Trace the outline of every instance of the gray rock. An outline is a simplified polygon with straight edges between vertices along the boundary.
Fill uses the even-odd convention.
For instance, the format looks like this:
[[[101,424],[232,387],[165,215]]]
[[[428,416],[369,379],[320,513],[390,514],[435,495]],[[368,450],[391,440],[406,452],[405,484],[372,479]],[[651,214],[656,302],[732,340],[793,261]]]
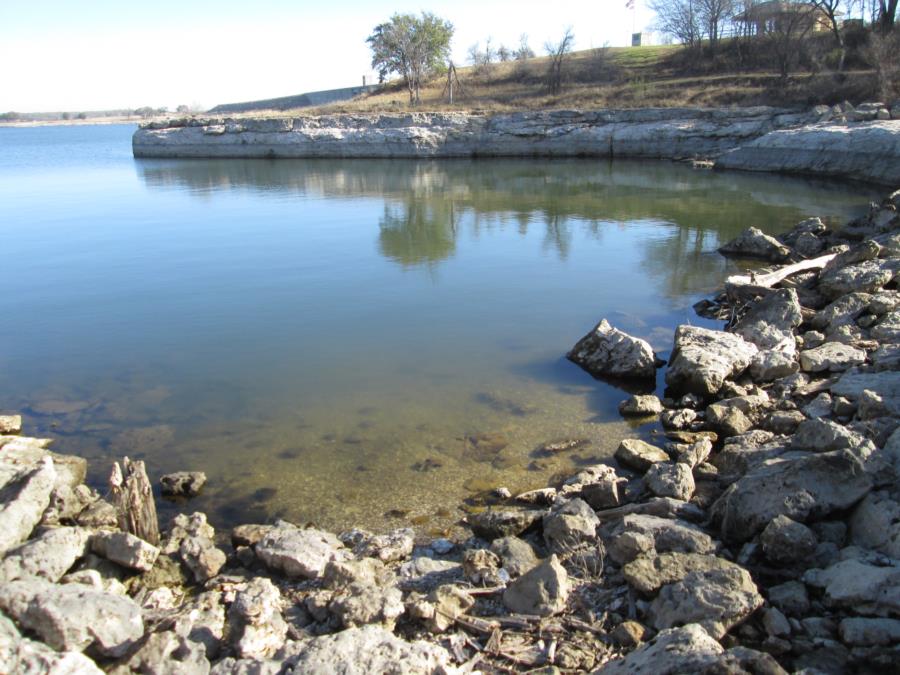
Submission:
[[[799,356],[801,369],[805,372],[841,372],[865,362],[867,354],[862,350],[837,342],[827,342],[814,349],[801,351]]]
[[[891,411],[893,415],[900,415],[900,371],[868,372],[859,372],[855,370],[851,370],[844,373],[837,382],[831,386],[832,394],[845,397],[852,401],[857,401],[865,390],[871,391],[881,397],[887,409]]]
[[[634,395],[622,402],[618,407],[620,414],[624,416],[647,416],[656,415],[662,412],[663,408],[659,398],[654,395]]]
[[[173,519],[171,531],[162,548],[164,553],[177,555],[189,570],[197,583],[203,583],[216,575],[225,564],[226,558],[225,553],[216,547],[214,541],[215,531],[207,522],[205,514],[198,512],[190,515],[180,514]],[[268,564],[257,546],[257,554]]]
[[[816,313],[811,321],[812,326],[829,334],[841,326],[854,324],[856,319],[867,310],[872,301],[873,295],[866,293],[851,293],[840,297]],[[808,345],[813,347],[818,345]]]
[[[895,559],[900,559],[900,503],[893,499],[887,490],[877,490],[869,493],[854,510],[849,522],[851,540],[854,544],[883,553]]]
[[[648,342],[629,335],[615,328],[604,319],[580,340],[567,355],[569,359],[583,368],[593,375],[629,378],[655,378],[657,360]]]
[[[788,411],[774,411],[768,414],[762,421],[761,425],[764,429],[780,435],[786,435],[793,434],[801,423],[808,418],[800,411],[794,410]]]
[[[204,472],[177,472],[163,475],[160,479],[162,494],[166,495],[192,497],[198,495],[208,479]]]
[[[433,611],[428,623],[430,632],[443,633],[455,624],[456,617],[463,614],[474,605],[475,600],[466,590],[450,584],[438,586],[428,596],[429,601],[433,607]]]
[[[688,465],[681,463],[661,462],[650,467],[645,476],[645,481],[648,488],[653,494],[659,497],[670,497],[684,501],[689,501],[695,491],[695,484],[691,469]]]
[[[0,583],[10,582],[18,579],[41,578],[53,582],[59,581],[78,559],[87,554],[90,535],[88,530],[76,527],[61,527],[44,531],[26,543],[8,552],[0,565]]]
[[[380,626],[368,625],[361,627],[348,629],[335,634],[314,638],[303,642],[291,672],[298,673],[342,673],[346,674],[381,673],[385,675],[417,675],[421,673],[452,673],[452,661],[449,653],[441,646],[424,641],[408,642],[398,637]]]
[[[144,675],[165,675],[176,672],[180,675],[207,675],[211,668],[202,645],[191,641],[173,631],[152,632],[136,652],[132,654],[125,665],[128,673],[140,673]],[[117,669],[115,673],[122,672]]]
[[[129,598],[98,591],[80,584],[56,586],[43,581],[30,580],[12,582],[0,587],[0,608],[21,626],[36,633],[42,641],[57,651],[82,651],[90,647],[104,656],[116,658],[124,655],[143,634],[144,626],[139,606]]]
[[[347,628],[369,624],[379,624],[392,631],[397,620],[404,610],[401,591],[395,586],[370,583],[353,583],[335,596],[329,606],[329,611],[337,617],[342,625]]]
[[[669,367],[666,374],[666,383],[675,389],[703,395],[711,395],[720,390],[726,379],[737,377],[747,368],[758,350],[756,346],[743,340],[740,336],[693,326],[683,325],[676,330],[674,347]]]
[[[146,571],[151,569],[159,555],[160,549],[129,533],[102,531],[91,535],[91,551],[115,563],[132,570],[141,571]]]
[[[661,631],[652,641],[636,649],[623,658],[611,661],[602,667],[601,672],[605,675],[681,675],[687,673],[700,673],[717,666],[725,649],[698,624],[690,624],[683,627]]]
[[[824,589],[825,593],[824,600],[829,607],[850,608],[855,612],[866,614],[900,614],[900,568],[895,565],[878,566],[856,559],[851,558],[837,562],[823,570],[817,569],[807,571],[802,579],[808,585]]]
[[[721,403],[717,403],[709,406],[706,411],[707,421],[711,426],[721,432],[725,437],[736,436],[744,433],[750,430],[754,425],[739,408]]]
[[[825,246],[825,242],[814,234],[810,232],[803,232],[798,235],[793,246],[795,252],[805,258],[811,258],[821,253]]]
[[[0,554],[24,542],[39,522],[50,502],[50,497],[57,479],[57,474],[52,460],[46,457],[38,467],[7,483],[0,491]]]
[[[895,311],[888,312],[870,331],[871,337],[876,340],[893,343],[900,342],[900,311]]]
[[[476,535],[487,540],[491,540],[502,537],[519,535],[545,516],[546,511],[529,509],[516,511],[508,510],[500,511],[492,510],[473,515],[468,517],[468,523]]]
[[[680,448],[677,454],[677,463],[686,464],[690,469],[695,469],[709,458],[712,450],[712,442],[707,438],[701,438],[700,440]]]
[[[552,556],[519,578],[511,582],[503,594],[503,602],[510,611],[525,614],[548,616],[559,613],[565,608],[569,592],[568,575],[555,555]]]
[[[800,424],[791,440],[791,446],[796,449],[818,452],[823,452],[855,447],[861,443],[863,439],[858,435],[843,426],[829,420],[821,419],[807,419]]]
[[[615,453],[615,459],[625,466],[640,472],[645,472],[656,463],[669,461],[669,455],[662,449],[638,439],[624,439],[620,443]]]
[[[712,516],[720,524],[722,537],[729,541],[745,541],[761,530],[778,515],[784,515],[801,522],[811,518],[822,518],[835,511],[847,509],[865,496],[872,487],[872,481],[860,459],[847,449],[794,458],[778,458],[767,461],[731,485],[713,506]]]
[[[895,619],[881,618],[848,617],[841,620],[839,627],[840,638],[843,642],[851,646],[881,646],[900,643],[900,620]]]
[[[649,612],[655,629],[661,630],[692,623],[699,624],[714,637],[720,639],[735,625],[741,622],[764,603],[748,571],[735,567],[725,569],[691,572],[682,580],[661,588],[657,597],[650,606]]]
[[[778,564],[791,564],[807,560],[815,553],[818,542],[816,536],[810,528],[783,515],[779,515],[767,525],[760,536],[760,542],[767,558],[772,562]]]
[[[803,407],[803,412],[807,417],[815,419],[825,417],[830,417],[833,410],[833,401],[831,395],[826,392],[822,392],[815,397],[810,403]]]
[[[545,505],[552,504],[556,499],[558,492],[555,487],[544,488],[526,491],[515,496],[515,500],[522,503],[536,505]]]
[[[473,584],[485,586],[496,586],[502,583],[499,572],[501,562],[498,555],[487,549],[469,549],[464,552],[462,562],[464,575]]]
[[[668,552],[653,556],[642,556],[623,566],[622,572],[627,582],[637,590],[646,595],[652,595],[663,586],[680,581],[692,572],[701,572],[734,568],[743,569],[731,562],[713,555],[694,553]]]
[[[797,372],[801,368],[794,358],[783,353],[771,350],[765,350],[757,353],[752,359],[749,368],[750,375],[756,382],[770,382],[790,375]]]
[[[664,411],[660,416],[660,421],[665,429],[670,429],[680,430],[688,428],[697,418],[697,413],[688,407],[683,409],[669,410]]]
[[[596,529],[600,522],[593,510],[585,501],[576,498],[554,507],[543,519],[543,532],[544,538],[550,550],[559,553],[567,552],[579,547],[582,543],[593,541],[596,537]]]
[[[287,625],[282,616],[280,607],[281,595],[278,589],[266,578],[258,577],[249,581],[244,589],[238,592],[228,614],[232,645],[239,656],[246,658],[264,658],[272,655],[284,644],[287,631]]]
[[[619,564],[623,564],[633,561],[639,554],[654,550],[658,553],[675,552],[708,554],[716,551],[716,545],[712,538],[695,525],[680,520],[640,514],[627,514],[605,539],[607,550],[613,560]],[[633,535],[639,535],[647,539],[647,544],[638,543],[635,547],[635,539]]]
[[[769,635],[773,637],[788,637],[791,633],[791,625],[787,618],[781,611],[776,608],[768,608],[763,613],[762,619],[763,625]]]
[[[732,480],[736,480],[752,470],[764,464],[768,461],[782,455],[788,451],[788,439],[783,437],[777,437],[769,431],[755,430],[727,439],[721,451],[713,460],[714,465],[718,468],[720,474]]]
[[[745,230],[737,237],[719,248],[719,252],[725,255],[759,258],[775,262],[780,262],[787,258],[790,253],[790,249],[757,228],[751,227]]]
[[[28,639],[21,635],[13,622],[0,614],[0,672],[6,673],[37,674],[44,673],[55,675],[102,675],[103,671],[99,669],[93,661],[81,653],[69,651],[60,653],[39,642]]]
[[[511,576],[516,577],[523,575],[534,567],[540,562],[534,551],[533,547],[526,541],[517,537],[503,537],[492,542],[490,550],[500,557],[503,568],[507,570]]]
[[[368,538],[353,548],[356,555],[377,558],[384,562],[400,561],[409,558],[413,550],[415,538],[413,529],[403,528],[381,535],[375,535]]]
[[[768,588],[768,599],[770,603],[782,611],[791,616],[803,616],[808,612],[810,605],[810,600],[805,585],[797,581],[790,581]]]
[[[793,332],[802,322],[801,308],[796,289],[780,289],[771,293],[753,305],[747,313],[731,330],[748,342],[755,344],[761,350],[769,350],[781,353],[789,357],[795,354],[795,340]]]
[[[279,521],[273,529],[269,531],[257,545],[256,553],[266,566],[275,571],[281,572],[289,577],[304,577],[312,579],[319,577],[328,563],[333,560],[340,560],[348,558],[350,553],[339,539],[330,533],[314,529],[301,529],[285,521]]]
[[[835,269],[823,270],[819,278],[819,289],[826,297],[835,298],[851,293],[858,292],[872,293],[880,290],[893,279],[900,265],[900,261],[893,259],[884,260],[870,260]]]

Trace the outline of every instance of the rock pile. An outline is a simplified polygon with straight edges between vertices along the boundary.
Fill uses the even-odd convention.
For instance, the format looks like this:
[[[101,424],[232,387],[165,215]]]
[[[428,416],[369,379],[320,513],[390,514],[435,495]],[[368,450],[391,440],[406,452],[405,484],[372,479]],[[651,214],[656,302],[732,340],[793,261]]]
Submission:
[[[464,541],[418,540],[410,529],[378,535],[356,530],[336,535],[284,522],[236,527],[226,547],[201,513],[177,515],[156,546],[120,529],[117,509],[84,484],[85,461],[50,452],[48,441],[21,436],[21,418],[0,416],[0,672],[125,673],[504,672],[542,667],[608,673],[828,673],[893,671],[900,649],[900,298],[894,277],[900,269],[900,190],[862,218],[835,229],[807,220],[766,247],[789,265],[770,273],[731,279],[725,292],[702,306],[704,313],[731,318],[726,330],[681,326],[666,375],[668,398],[636,396],[621,405],[622,414],[658,417],[665,431],[654,443],[625,438],[609,464],[589,466],[559,484],[507,499],[502,505],[468,517],[473,536]],[[624,345],[650,373],[652,353],[601,323],[594,344],[606,357]],[[196,484],[177,476],[172,485]]]

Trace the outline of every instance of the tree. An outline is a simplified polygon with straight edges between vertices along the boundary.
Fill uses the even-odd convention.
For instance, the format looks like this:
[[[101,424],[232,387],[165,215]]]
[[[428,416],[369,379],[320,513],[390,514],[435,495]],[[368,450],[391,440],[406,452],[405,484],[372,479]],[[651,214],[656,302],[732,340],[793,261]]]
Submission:
[[[650,0],[648,6],[656,15],[655,28],[660,32],[683,44],[691,46],[698,46],[702,37],[701,16],[699,9],[699,0]]]
[[[547,75],[547,84],[551,94],[555,95],[559,93],[562,87],[562,65],[567,55],[571,53],[574,42],[574,35],[570,26],[566,30],[559,42],[555,43],[549,42],[545,43],[545,49],[550,57],[550,65]]]
[[[772,30],[767,31],[763,36],[768,49],[774,57],[779,70],[781,85],[786,84],[791,72],[799,60],[803,50],[803,44],[807,34],[812,30],[814,8],[805,2],[783,2],[783,9],[774,21]]]
[[[178,113],[189,113],[190,111],[190,107],[185,104],[181,104],[177,106],[176,111]]]
[[[846,50],[843,33],[841,29],[841,23],[838,18],[841,14],[839,10],[842,0],[809,0],[810,4],[814,9],[823,13],[828,18],[831,30],[834,36],[840,52],[838,67],[839,72],[843,72],[846,56]]]
[[[450,43],[454,29],[451,23],[428,12],[423,12],[420,17],[410,14],[394,14],[389,21],[378,25],[366,40],[373,52],[372,67],[376,69],[382,82],[393,72],[403,77],[409,90],[410,102],[417,105],[420,101],[420,88],[425,79],[440,69],[450,55]]]
[[[883,32],[887,33],[891,31],[895,25],[895,21],[898,4],[898,0],[879,0],[878,17],[879,23]]]
[[[711,50],[715,50],[725,24],[734,15],[734,4],[733,0],[695,0],[699,10],[699,18],[705,29],[706,35],[709,41],[709,46]]]
[[[514,55],[515,60],[522,61],[535,57],[535,53],[528,43],[528,35],[523,33],[520,37],[520,42],[518,48],[515,50]]]

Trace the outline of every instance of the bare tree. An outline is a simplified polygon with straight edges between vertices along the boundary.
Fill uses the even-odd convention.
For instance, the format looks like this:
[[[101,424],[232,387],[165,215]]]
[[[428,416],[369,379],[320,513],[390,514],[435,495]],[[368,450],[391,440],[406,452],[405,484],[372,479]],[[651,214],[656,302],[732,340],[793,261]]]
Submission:
[[[699,0],[650,0],[648,6],[656,15],[654,26],[660,32],[683,44],[691,46],[699,45],[702,35],[699,8]]]
[[[878,10],[878,22],[883,32],[888,33],[892,30],[895,24],[896,13],[898,6],[898,0],[878,0],[879,5]]]
[[[792,71],[798,62],[803,51],[803,43],[807,34],[812,30],[814,7],[804,2],[786,2],[772,23],[772,29],[763,34],[766,45],[775,59],[779,72],[782,85],[786,83]]]
[[[519,61],[530,59],[535,57],[535,53],[528,43],[528,35],[524,33],[520,37],[519,47],[514,51],[514,58]]]
[[[513,56],[513,52],[506,46],[501,44],[497,51],[497,55],[498,59],[502,62],[507,62],[512,60]]]
[[[710,49],[715,50],[717,46],[725,25],[734,14],[735,7],[733,0],[696,0],[700,20],[705,29],[706,35],[709,41]]]
[[[562,69],[563,64],[567,56],[571,53],[574,42],[574,36],[571,26],[565,30],[563,37],[557,43],[545,42],[545,49],[550,57],[550,64],[547,75],[547,82],[548,88],[551,94],[556,95],[561,91],[563,78]]]
[[[843,71],[846,57],[846,50],[843,33],[841,29],[841,23],[838,18],[841,14],[840,8],[843,0],[809,0],[810,5],[813,7],[814,12],[820,12],[828,18],[831,30],[840,52],[838,68],[839,73]]]

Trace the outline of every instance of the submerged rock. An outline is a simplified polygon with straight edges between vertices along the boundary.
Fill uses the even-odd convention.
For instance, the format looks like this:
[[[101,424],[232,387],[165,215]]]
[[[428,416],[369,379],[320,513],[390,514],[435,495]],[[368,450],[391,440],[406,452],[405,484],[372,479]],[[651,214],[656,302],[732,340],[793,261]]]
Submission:
[[[775,262],[780,262],[786,259],[790,253],[790,249],[771,236],[765,234],[757,228],[751,227],[743,231],[739,236],[723,245],[717,250],[724,255],[759,258]]]
[[[204,472],[177,472],[164,475],[160,478],[161,490],[164,495],[192,497],[198,495],[208,479]]]
[[[628,399],[619,404],[618,409],[621,415],[638,417],[655,415],[662,412],[663,408],[659,398],[652,394],[650,395],[633,395]]]
[[[578,342],[567,355],[569,359],[583,368],[593,375],[629,378],[655,378],[657,363],[653,350],[646,341],[633,337],[613,327],[604,318],[595,328]]]
[[[468,522],[474,533],[478,536],[488,540],[521,534],[544,516],[545,511],[530,509],[529,510],[503,511],[492,510],[477,514],[468,517]]]

